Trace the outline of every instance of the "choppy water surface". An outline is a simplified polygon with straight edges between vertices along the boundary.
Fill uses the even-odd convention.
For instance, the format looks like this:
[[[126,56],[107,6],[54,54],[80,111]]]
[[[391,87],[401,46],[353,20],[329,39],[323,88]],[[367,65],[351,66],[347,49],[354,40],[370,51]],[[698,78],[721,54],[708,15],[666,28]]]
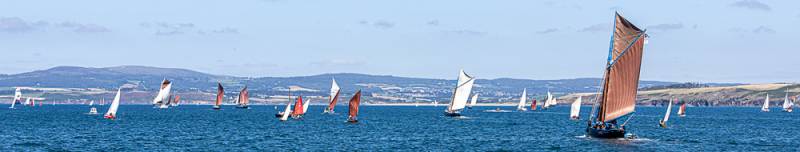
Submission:
[[[311,106],[304,119],[281,122],[274,118],[276,111],[273,106],[253,106],[247,110],[228,107],[220,111],[211,110],[209,106],[182,106],[171,109],[154,109],[149,106],[137,105],[120,105],[119,119],[111,121],[103,119],[101,115],[86,115],[90,107],[83,105],[45,105],[44,107],[8,109],[0,109],[0,148],[4,151],[14,150],[53,151],[69,150],[138,151],[169,150],[196,151],[247,150],[262,151],[396,150],[409,151],[539,151],[543,150],[580,151],[800,151],[800,114],[780,112],[778,108],[768,113],[759,112],[759,108],[729,107],[690,107],[687,111],[687,117],[681,118],[673,115],[666,129],[658,128],[658,121],[663,115],[665,107],[637,107],[637,111],[628,128],[640,138],[633,140],[609,140],[588,138],[584,136],[585,121],[572,121],[568,119],[568,107],[559,107],[543,111],[495,113],[482,112],[496,107],[479,107],[464,112],[465,117],[459,118],[443,117],[442,112],[445,107],[386,106],[362,106],[359,124],[346,123],[345,106],[337,107],[339,114],[333,115],[321,114],[323,106]],[[586,117],[591,108],[584,107],[582,117]],[[100,112],[104,112],[108,107],[97,107]],[[500,107],[507,110],[513,107]]]

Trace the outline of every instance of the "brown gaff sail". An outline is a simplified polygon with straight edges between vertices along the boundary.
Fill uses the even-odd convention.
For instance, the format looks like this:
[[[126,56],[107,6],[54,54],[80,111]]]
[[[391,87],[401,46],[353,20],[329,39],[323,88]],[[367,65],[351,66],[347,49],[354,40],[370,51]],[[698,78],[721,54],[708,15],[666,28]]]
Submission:
[[[295,103],[294,108],[291,115],[294,117],[301,115],[305,112],[303,112],[303,108],[302,97],[300,96],[299,95]]]
[[[536,104],[537,100],[535,99],[533,99],[531,104],[531,108],[532,112],[534,110],[536,110],[537,106],[537,102]]]
[[[641,30],[617,13],[616,15],[615,28],[613,35],[612,44],[608,60],[602,93],[600,97],[600,108],[598,114],[598,120],[604,122],[611,121],[628,114],[634,111],[641,66],[644,44],[646,36],[645,31]]]
[[[361,96],[361,90],[358,90],[350,100],[349,103],[349,114],[348,121],[355,121],[359,111],[360,100]]]
[[[247,107],[249,104],[249,93],[247,89],[247,86],[246,86],[240,91],[238,99],[238,106],[241,107]]]
[[[222,83],[218,83],[218,91],[216,99],[214,106],[214,108],[218,109],[221,105],[221,103],[224,97],[224,89],[222,85],[220,84]]]
[[[333,112],[334,109],[339,97],[340,91],[337,91],[335,94],[335,96],[332,96],[330,100],[331,102],[329,104],[327,111],[332,112]]]

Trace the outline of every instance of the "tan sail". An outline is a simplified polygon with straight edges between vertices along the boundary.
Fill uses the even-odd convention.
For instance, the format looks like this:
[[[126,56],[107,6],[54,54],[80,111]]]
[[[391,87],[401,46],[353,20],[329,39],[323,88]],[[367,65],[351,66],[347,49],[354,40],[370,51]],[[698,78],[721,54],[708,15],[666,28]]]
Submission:
[[[239,94],[237,103],[239,107],[247,107],[249,104],[249,93],[247,89],[247,86],[245,86],[240,92]]]
[[[616,14],[615,30],[613,34],[613,41],[605,76],[604,85],[600,99],[600,110],[598,114],[599,121],[607,122],[628,114],[634,111],[637,91],[639,80],[644,43],[646,36],[644,32],[618,14]]]
[[[358,120],[356,118],[358,114],[359,110],[360,101],[361,95],[361,90],[358,90],[352,98],[350,99],[349,104],[349,114],[348,121],[354,121]]]
[[[218,108],[217,109],[221,106],[221,103],[224,97],[224,89],[222,85],[220,84],[222,83],[218,83],[218,91],[216,99],[214,106],[214,108]]]

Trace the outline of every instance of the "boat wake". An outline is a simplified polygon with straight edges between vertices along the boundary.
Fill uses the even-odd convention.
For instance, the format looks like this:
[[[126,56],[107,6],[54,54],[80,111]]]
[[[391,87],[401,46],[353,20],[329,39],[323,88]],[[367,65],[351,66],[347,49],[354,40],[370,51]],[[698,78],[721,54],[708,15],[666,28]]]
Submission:
[[[482,112],[497,113],[501,113],[512,112],[509,110],[485,110]]]

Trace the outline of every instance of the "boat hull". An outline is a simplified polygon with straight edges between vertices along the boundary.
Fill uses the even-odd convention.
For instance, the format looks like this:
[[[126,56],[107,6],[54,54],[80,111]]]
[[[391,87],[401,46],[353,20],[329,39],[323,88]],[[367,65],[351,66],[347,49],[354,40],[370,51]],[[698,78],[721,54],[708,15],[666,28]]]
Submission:
[[[625,131],[621,129],[605,129],[591,128],[587,128],[587,134],[592,137],[595,138],[605,138],[609,139],[616,138],[624,138],[625,136]]]
[[[249,106],[238,106],[235,108],[244,109],[249,109]]]
[[[454,113],[444,112],[444,115],[450,117],[456,117],[463,116],[459,113]]]
[[[275,114],[275,117],[280,118],[283,116],[283,113],[279,113]]]

